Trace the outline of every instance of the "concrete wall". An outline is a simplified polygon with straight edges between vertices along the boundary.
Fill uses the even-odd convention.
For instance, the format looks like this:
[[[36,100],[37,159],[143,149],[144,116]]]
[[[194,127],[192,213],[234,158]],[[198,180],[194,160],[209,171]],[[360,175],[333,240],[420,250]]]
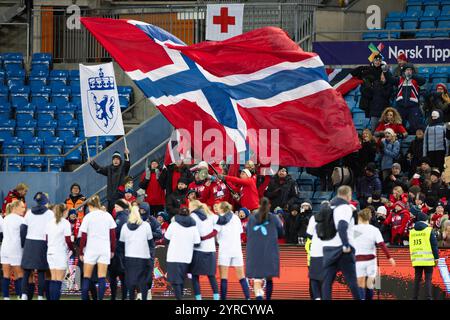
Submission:
[[[392,11],[402,11],[405,9],[406,1],[404,0],[393,1],[379,0],[361,0],[346,11],[343,9],[320,9],[316,11],[316,24],[315,29],[317,33],[315,41],[351,40],[361,40],[361,32],[351,33],[335,33],[335,32],[367,30],[366,21],[367,17],[366,10],[369,5],[378,5],[381,10],[381,23],[384,24],[384,20],[387,14]]]

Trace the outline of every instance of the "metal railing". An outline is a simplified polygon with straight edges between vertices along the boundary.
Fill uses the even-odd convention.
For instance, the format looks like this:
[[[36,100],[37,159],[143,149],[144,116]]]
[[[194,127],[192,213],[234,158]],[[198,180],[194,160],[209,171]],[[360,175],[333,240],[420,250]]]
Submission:
[[[143,173],[144,169],[143,163],[144,165],[147,163],[150,156],[155,153],[160,149],[164,147],[170,140],[170,138],[165,140],[142,157],[138,161],[133,163],[130,168],[130,173],[139,167],[143,168],[142,169],[139,173]],[[103,203],[105,199],[105,195],[101,194],[106,191],[107,185],[105,185],[99,189],[90,196],[97,194],[100,198]],[[139,174],[135,174],[133,178],[133,182],[135,186],[138,184],[136,183],[139,179],[140,178]],[[85,206],[89,198],[88,196],[85,201],[75,208],[75,210],[77,210],[82,207]]]
[[[63,154],[0,154],[0,158],[6,158],[5,168],[4,172],[8,172],[9,166],[9,158],[22,157],[35,157],[46,158],[47,166],[47,172],[50,172],[50,164],[51,158],[60,158],[60,157],[64,158],[76,151],[86,143],[89,138],[85,137],[82,141],[77,144],[72,148]],[[126,113],[131,111],[141,102],[147,98],[143,97],[139,101],[135,102],[122,112],[122,117]],[[99,149],[99,140],[97,136],[96,149],[96,156],[91,159],[95,159],[98,155]]]
[[[65,9],[54,9],[40,8],[33,10],[32,16],[33,22],[33,52],[51,52],[55,62],[97,62],[111,60],[110,56],[106,51],[84,27],[73,29],[67,26],[67,21],[71,18],[71,14],[66,13]],[[137,7],[125,7],[93,10],[81,9],[81,16],[86,17],[90,16],[139,20],[156,25],[175,35],[187,44],[197,43],[205,40],[206,22],[206,3],[196,3],[192,4],[182,4],[152,5]],[[314,11],[319,5],[320,0],[304,0],[300,2],[272,3],[245,3],[244,9],[243,32],[266,26],[276,26],[285,30],[296,43],[314,32]],[[309,40],[303,43],[305,50],[310,50],[313,44]]]

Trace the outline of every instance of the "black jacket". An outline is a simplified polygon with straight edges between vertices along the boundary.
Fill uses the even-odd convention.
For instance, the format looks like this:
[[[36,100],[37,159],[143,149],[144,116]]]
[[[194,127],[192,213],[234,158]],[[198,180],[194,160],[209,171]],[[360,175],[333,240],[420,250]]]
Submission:
[[[373,97],[373,85],[375,81],[379,80],[381,75],[382,71],[381,67],[376,67],[372,65],[368,66],[360,66],[353,69],[351,73],[353,76],[363,80],[363,82],[360,88],[361,94],[360,104],[359,107],[364,110],[367,116],[369,116],[370,107],[371,101]]]
[[[418,163],[423,156],[423,145],[424,141],[425,140],[421,139],[420,140],[416,137],[411,143],[408,149],[407,153],[412,155],[411,163],[411,167],[412,171],[415,171],[419,163]]]
[[[158,181],[162,187],[166,192],[166,196],[171,194],[175,190],[172,190],[172,181],[173,173],[176,169],[177,170],[181,172],[181,174],[180,178],[185,178],[188,182],[188,184],[195,180],[188,166],[184,165],[179,168],[177,168],[175,164],[170,164],[167,168],[163,169],[160,176]]]
[[[361,146],[362,146],[360,150],[358,152],[358,158],[361,170],[361,174],[365,173],[364,172],[364,168],[369,164],[367,163],[374,162],[377,150],[376,147],[376,142],[374,141],[371,141],[367,142],[362,142]]]
[[[118,187],[123,184],[124,178],[128,175],[130,168],[130,161],[125,159],[120,165],[116,167],[112,165],[113,164],[104,167],[100,166],[94,161],[92,161],[91,166],[95,169],[97,173],[101,174],[107,177],[107,200],[112,201],[119,199],[120,197],[118,190]]]
[[[278,205],[279,207],[283,208],[297,197],[298,193],[298,190],[295,182],[290,175],[287,175],[283,183],[278,176],[279,175],[274,175],[271,180],[266,191],[265,192],[265,196],[269,198],[271,202],[271,208],[275,209]]]
[[[369,103],[369,115],[372,117],[380,117],[385,108],[390,105],[390,98],[392,94],[393,88],[391,84],[386,81],[383,83],[379,80],[375,80],[372,85],[372,87],[367,90],[372,90],[372,97]]]
[[[288,214],[285,217],[284,226],[286,242],[291,243],[298,244],[298,238],[301,237],[306,239],[306,231],[309,221],[309,220],[312,215],[312,210],[308,210],[302,213],[299,213],[295,216]]]
[[[181,191],[177,190],[166,196],[166,206],[167,212],[171,218],[179,213],[180,207],[180,206],[186,202],[186,196],[188,189],[186,189]]]
[[[434,92],[429,92],[425,97],[424,107],[424,111],[427,115],[431,114],[432,111],[436,109],[442,111],[444,122],[450,122],[450,115],[449,104],[445,102],[443,98],[442,97],[442,93]]]
[[[390,180],[390,175],[386,177],[383,182],[383,194],[391,194],[394,187],[399,186],[401,186],[405,193],[408,189],[408,178],[401,174],[395,176],[396,180],[394,181]]]

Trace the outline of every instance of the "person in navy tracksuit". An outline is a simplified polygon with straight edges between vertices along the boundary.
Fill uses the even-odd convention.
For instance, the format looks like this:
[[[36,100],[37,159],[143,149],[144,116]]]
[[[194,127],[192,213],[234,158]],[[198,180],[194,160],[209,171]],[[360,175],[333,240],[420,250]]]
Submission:
[[[151,300],[152,296],[151,297],[151,292],[153,281],[153,275],[155,258],[156,250],[155,242],[163,238],[163,236],[160,224],[155,217],[150,214],[150,205],[146,202],[142,202],[139,206],[139,210],[143,221],[147,221],[150,224],[153,236],[153,240],[150,244],[150,257],[151,255],[150,264],[150,271],[148,277],[148,285],[147,300]],[[141,295],[146,293],[140,293]]]
[[[47,260],[47,246],[45,234],[45,229],[48,223],[54,219],[54,213],[48,209],[49,201],[48,197],[44,192],[39,192],[33,197],[37,205],[27,212],[24,218],[25,222],[21,227],[20,233],[22,242],[24,247],[21,265],[24,270],[24,281],[22,281],[22,300],[26,300],[31,299],[34,291],[34,282],[32,276],[34,270],[38,270],[38,300],[44,300],[44,290],[48,298],[49,290],[50,280],[45,281],[45,275],[49,268]]]
[[[120,279],[122,287],[122,300],[125,300],[126,298],[127,291],[125,279],[124,260],[124,256],[123,247],[116,246],[115,256],[111,259],[111,263],[109,266],[109,278],[111,293],[111,300],[116,300],[117,288],[117,276]],[[116,220],[115,220],[117,225],[116,230],[116,239],[119,239],[122,226],[127,223],[129,212],[129,205],[124,199],[120,199],[115,202]]]

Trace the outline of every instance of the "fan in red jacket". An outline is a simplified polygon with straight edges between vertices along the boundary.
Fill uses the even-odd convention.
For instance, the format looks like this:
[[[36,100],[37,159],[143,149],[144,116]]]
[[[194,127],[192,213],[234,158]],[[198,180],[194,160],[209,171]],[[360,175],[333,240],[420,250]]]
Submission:
[[[165,200],[165,192],[163,189],[164,185],[160,181],[160,176],[161,172],[159,168],[159,163],[155,160],[151,162],[150,167],[147,167],[145,171],[142,175],[139,187],[146,190],[146,196],[145,200],[150,206],[152,212],[155,213],[164,210]]]
[[[406,207],[406,204],[401,201],[397,201],[394,205],[394,207],[389,214],[384,222],[384,225],[391,226],[391,244],[398,245],[403,245],[403,240],[408,238],[407,237],[408,232],[407,227],[409,220],[410,222],[411,216],[409,211]]]
[[[251,211],[255,210],[259,208],[259,200],[258,191],[256,185],[256,180],[252,176],[251,172],[247,169],[243,169],[240,174],[240,178],[232,176],[228,176],[218,175],[219,180],[225,180],[226,182],[230,182],[236,186],[236,190],[234,191],[239,191],[241,196],[240,201],[241,207],[245,207]],[[240,187],[240,190],[237,189]]]
[[[11,203],[16,200],[22,200],[26,207],[25,197],[29,189],[27,185],[23,183],[19,183],[16,187],[16,188],[8,192],[7,196],[4,199],[2,206],[2,211],[3,215],[6,211],[6,208],[7,204]]]
[[[208,170],[208,166],[206,162],[202,161],[195,168],[194,181],[189,184],[188,189],[197,191],[197,200],[198,200],[203,203],[208,204],[212,201],[210,199],[212,195],[211,190],[211,180],[204,179],[202,180],[201,181],[199,173],[201,172],[199,171],[204,169]]]

